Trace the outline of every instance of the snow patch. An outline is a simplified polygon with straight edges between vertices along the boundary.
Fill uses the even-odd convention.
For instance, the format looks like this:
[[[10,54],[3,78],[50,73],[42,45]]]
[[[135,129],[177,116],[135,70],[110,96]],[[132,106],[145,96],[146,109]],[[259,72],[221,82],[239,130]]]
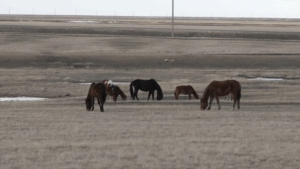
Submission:
[[[280,78],[267,78],[257,77],[255,78],[251,78],[248,80],[255,80],[268,81],[282,81],[286,79]]]
[[[30,97],[0,97],[0,101],[2,102],[7,101],[36,101],[47,100],[47,98]]]
[[[99,23],[101,22],[91,21],[89,20],[85,21],[81,21],[78,20],[74,21],[70,21],[68,22],[75,23]]]

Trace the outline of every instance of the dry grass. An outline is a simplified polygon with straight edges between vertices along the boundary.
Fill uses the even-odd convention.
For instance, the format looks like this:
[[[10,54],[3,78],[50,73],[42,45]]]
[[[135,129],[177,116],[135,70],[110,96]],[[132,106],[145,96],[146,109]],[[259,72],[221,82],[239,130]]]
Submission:
[[[97,109],[93,112],[85,112],[81,99],[69,99],[65,101],[56,100],[32,103],[15,103],[9,108],[2,109],[0,125],[1,131],[1,168],[142,168],[290,168],[298,167],[299,142],[298,131],[300,116],[297,112],[297,108],[290,105],[273,108],[267,107],[255,110],[257,106],[242,106],[242,111],[231,111],[230,105],[226,103],[222,111],[214,111],[199,112],[198,107],[198,101],[185,101],[177,102],[173,101],[153,102],[142,101],[138,103],[126,102],[115,103],[109,102],[105,105],[105,113],[100,113]]]

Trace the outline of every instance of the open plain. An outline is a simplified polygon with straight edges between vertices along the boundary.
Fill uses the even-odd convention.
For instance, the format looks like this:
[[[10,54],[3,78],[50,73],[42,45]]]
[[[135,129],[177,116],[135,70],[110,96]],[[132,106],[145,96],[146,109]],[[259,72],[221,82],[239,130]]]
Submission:
[[[300,168],[300,99],[300,20],[264,19],[179,18],[175,22],[175,37],[171,39],[170,22],[169,18],[164,18],[73,16],[35,16],[1,15],[0,20],[0,97],[14,97],[21,96],[49,98],[43,101],[0,102],[0,169],[7,169],[100,168],[147,168],[201,168],[205,169],[254,168],[267,169]],[[132,101],[129,92],[129,83],[123,83],[119,85],[129,100],[114,102],[108,97],[102,114],[97,103],[93,112],[86,112],[84,103],[89,87],[84,83],[99,82],[105,79],[110,79],[116,82],[130,82],[138,78],[143,79],[155,78],[162,88],[165,99],[158,101],[146,100],[148,93],[138,92],[140,101]],[[174,101],[174,88],[179,85],[192,85],[200,97],[210,81],[232,79],[240,81],[242,87],[241,110],[232,111],[232,101],[220,99],[222,108],[218,112],[215,100],[210,111],[200,111],[199,100],[188,100],[186,96],[180,95],[178,100]],[[256,79],[257,78],[278,78],[272,80]],[[168,59],[174,62],[164,62]]]

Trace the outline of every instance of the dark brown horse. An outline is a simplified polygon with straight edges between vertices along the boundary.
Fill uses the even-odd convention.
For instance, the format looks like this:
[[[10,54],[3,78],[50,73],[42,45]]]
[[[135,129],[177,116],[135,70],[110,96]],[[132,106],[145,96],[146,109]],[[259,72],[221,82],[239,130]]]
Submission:
[[[183,86],[178,86],[176,87],[174,92],[175,98],[175,100],[179,100],[178,99],[179,94],[185,94],[185,95],[187,94],[189,96],[189,100],[191,100],[191,94],[193,94],[195,98],[195,99],[199,99],[199,98],[193,87],[189,85],[185,86],[181,85]]]
[[[200,108],[201,110],[205,110],[207,108],[207,110],[210,110],[212,102],[214,98],[217,100],[218,108],[220,111],[221,107],[219,101],[219,96],[224,96],[230,94],[232,94],[233,100],[234,100],[233,109],[235,109],[236,102],[237,102],[237,106],[239,110],[240,108],[241,90],[241,86],[239,82],[235,80],[227,80],[225,81],[212,81],[207,87],[204,92],[200,102]],[[208,101],[209,97],[210,99],[209,105],[208,105]]]
[[[127,97],[120,88],[121,87],[113,85],[111,80],[108,80],[106,79],[101,82],[106,86],[106,94],[113,97],[114,102],[118,101],[117,100],[117,97],[120,95],[122,99],[123,100],[127,100]]]
[[[106,98],[106,88],[104,84],[100,83],[92,83],[89,90],[87,97],[85,100],[86,108],[87,111],[93,111],[94,109],[94,99],[96,96],[99,105],[100,107],[100,111],[103,112],[104,110],[104,105]]]

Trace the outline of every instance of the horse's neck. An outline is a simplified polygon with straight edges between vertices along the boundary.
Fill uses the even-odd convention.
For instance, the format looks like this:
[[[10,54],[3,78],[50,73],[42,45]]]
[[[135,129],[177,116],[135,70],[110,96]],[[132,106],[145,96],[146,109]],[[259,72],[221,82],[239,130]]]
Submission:
[[[157,89],[156,89],[158,94],[161,95],[162,94],[162,90],[158,85]]]
[[[202,98],[204,100],[208,100],[209,96],[209,92],[208,87],[207,87],[204,92]]]
[[[157,82],[155,82],[155,87],[158,93],[162,93],[162,89],[161,88]]]
[[[92,97],[90,93],[88,93],[87,98],[87,100],[92,100]]]

